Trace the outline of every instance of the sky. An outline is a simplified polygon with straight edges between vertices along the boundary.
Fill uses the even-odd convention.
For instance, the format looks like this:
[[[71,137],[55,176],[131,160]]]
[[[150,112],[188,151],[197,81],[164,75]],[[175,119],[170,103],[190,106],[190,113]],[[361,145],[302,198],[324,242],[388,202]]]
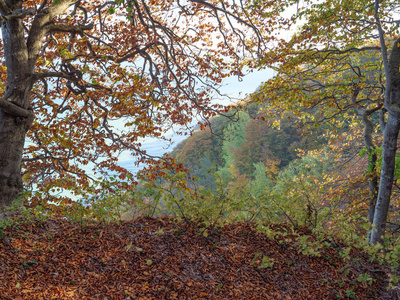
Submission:
[[[229,95],[232,99],[244,99],[249,94],[255,91],[260,86],[262,82],[272,77],[274,73],[269,69],[265,69],[260,71],[255,71],[246,75],[239,80],[237,76],[233,76],[225,79],[222,87],[220,92]],[[152,138],[145,139],[142,145],[142,149],[146,150],[149,155],[162,156],[164,153],[172,151],[176,145],[188,136],[176,135],[172,131],[168,137],[173,140],[172,146],[165,142]],[[135,173],[142,167],[134,165],[135,160],[128,152],[124,152],[119,158],[119,165],[126,168]],[[222,102],[227,105],[230,104],[234,101]]]
[[[220,90],[224,93],[227,93],[230,97],[242,99],[246,97],[246,94],[249,94],[255,91],[260,84],[264,81],[272,77],[273,75],[273,71],[269,69],[265,69],[260,71],[255,71],[243,77],[241,81],[239,81],[237,76],[233,76],[228,78],[224,81],[225,86]]]

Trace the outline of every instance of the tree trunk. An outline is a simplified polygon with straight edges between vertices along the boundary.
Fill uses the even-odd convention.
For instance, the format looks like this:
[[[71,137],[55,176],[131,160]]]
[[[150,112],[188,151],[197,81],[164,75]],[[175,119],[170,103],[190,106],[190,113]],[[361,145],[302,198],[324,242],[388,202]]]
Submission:
[[[25,135],[27,130],[30,125],[30,120],[12,116],[0,110],[0,192],[0,206],[9,206],[13,200],[17,199],[20,194],[23,190],[23,185],[21,175],[21,161],[24,147]]]
[[[372,139],[373,128],[373,124],[370,118],[371,113],[369,114],[366,112],[362,115],[364,127],[364,144],[367,149],[369,166],[370,174],[368,174],[368,181],[370,193],[369,205],[368,212],[368,220],[372,225],[374,216],[377,197],[379,189],[378,188],[378,179],[376,173],[376,168],[377,156],[375,152],[376,147]]]
[[[2,23],[2,34],[4,49],[4,57],[7,70],[7,84],[4,96],[0,101],[0,207],[9,206],[12,201],[17,199],[20,194],[23,190],[23,186],[21,174],[21,164],[26,133],[30,126],[33,120],[33,114],[30,108],[30,98],[33,82],[33,67],[29,67],[28,62],[28,51],[24,35],[24,29],[22,19],[11,19]],[[10,11],[21,7],[22,2],[15,2],[16,7],[10,5]],[[4,10],[0,13],[4,14]]]
[[[352,101],[354,105],[355,112],[362,117],[364,128],[364,132],[363,136],[364,144],[367,150],[368,158],[368,166],[367,171],[368,181],[370,193],[368,213],[368,221],[372,226],[375,211],[375,207],[378,193],[378,178],[376,172],[377,155],[375,151],[376,147],[374,143],[372,138],[374,126],[371,120],[371,115],[379,110],[382,110],[382,104],[378,104],[373,108],[367,109],[357,106],[357,98],[361,90],[358,85],[355,85],[352,94]],[[368,234],[368,239],[370,239],[370,231]]]
[[[370,243],[381,243],[386,229],[387,215],[389,210],[390,200],[393,184],[395,165],[395,161],[397,146],[397,140],[400,128],[400,47],[400,37],[394,43],[389,57],[385,40],[385,33],[382,27],[379,16],[380,10],[380,0],[375,0],[374,8],[376,24],[378,31],[381,49],[382,60],[384,68],[386,85],[385,90],[384,109],[389,112],[389,116],[386,125],[382,116],[382,123],[383,126],[382,165],[377,203],[375,208],[374,221],[375,228],[372,229]]]
[[[12,201],[17,199],[23,188],[21,173],[21,164],[24,147],[25,136],[33,120],[33,114],[30,101],[33,84],[37,79],[35,72],[35,65],[43,45],[44,36],[53,28],[48,26],[55,17],[79,1],[75,0],[59,0],[36,14],[33,20],[29,32],[25,31],[23,20],[25,16],[36,13],[36,11],[23,9],[24,0],[16,1],[0,1],[0,15],[2,19],[1,27],[4,50],[4,61],[7,68],[7,83],[5,92],[0,101],[0,208],[9,205]],[[93,28],[91,26],[71,27],[76,31]],[[42,5],[46,5],[48,1],[44,1]]]
[[[395,159],[397,147],[397,140],[400,128],[400,114],[391,112],[389,116],[383,132],[382,159],[383,158],[378,197],[375,209],[375,212],[373,222],[375,226],[371,233],[371,243],[377,243],[382,241],[382,238],[385,233],[387,217],[392,189],[395,166]]]

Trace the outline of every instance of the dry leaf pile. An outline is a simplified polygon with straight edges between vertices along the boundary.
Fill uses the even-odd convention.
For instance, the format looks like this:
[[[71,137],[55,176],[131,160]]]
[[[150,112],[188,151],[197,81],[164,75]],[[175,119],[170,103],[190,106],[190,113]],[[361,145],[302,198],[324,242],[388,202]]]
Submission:
[[[343,245],[334,245],[320,250],[320,256],[299,254],[300,245],[296,244],[296,236],[290,233],[290,228],[283,225],[276,226],[277,230],[289,232],[286,236],[272,239],[257,231],[253,225],[246,223],[231,224],[221,228],[207,229],[196,223],[178,222],[168,217],[158,218],[140,218],[135,221],[109,224],[94,223],[83,226],[63,220],[52,220],[22,224],[7,229],[0,243],[0,299],[220,299],[380,299],[385,286],[385,274],[378,266],[368,262],[368,257],[360,251],[351,250],[350,260],[341,257]],[[297,229],[300,235],[311,234],[305,229]],[[360,275],[370,279],[360,280]]]

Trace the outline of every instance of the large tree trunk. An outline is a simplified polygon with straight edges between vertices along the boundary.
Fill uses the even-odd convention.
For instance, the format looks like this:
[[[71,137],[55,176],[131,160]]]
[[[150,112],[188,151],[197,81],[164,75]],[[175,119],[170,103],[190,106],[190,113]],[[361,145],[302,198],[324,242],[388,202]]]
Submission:
[[[23,1],[0,1],[0,9],[2,36],[4,51],[4,59],[7,69],[7,83],[4,95],[0,100],[0,208],[9,205],[12,201],[17,199],[19,194],[23,191],[21,172],[21,164],[24,146],[25,136],[33,120],[33,114],[30,103],[31,92],[34,81],[38,79],[35,75],[35,65],[39,54],[42,49],[44,36],[52,30],[65,32],[66,28],[74,32],[82,32],[82,30],[91,29],[91,26],[61,27],[51,27],[53,19],[79,0],[59,0],[36,14],[32,22],[31,28],[26,32],[23,22],[23,17],[37,13],[34,9],[23,9]],[[44,6],[48,1],[43,1]]]
[[[4,56],[7,69],[7,83],[4,96],[0,101],[0,207],[6,206],[10,205],[12,201],[17,199],[19,195],[23,190],[23,186],[21,174],[21,163],[24,147],[25,135],[33,120],[33,114],[30,108],[30,97],[33,81],[33,67],[29,67],[28,60],[28,51],[24,34],[23,20],[18,18],[5,21],[2,25],[2,34],[4,49]],[[22,2],[9,7],[11,11],[20,7]],[[0,12],[4,15],[5,11]]]
[[[0,206],[9,206],[13,200],[17,199],[19,195],[23,190],[23,185],[21,175],[21,160],[23,152],[26,132],[30,124],[30,119],[15,117],[0,110]]]
[[[395,164],[395,159],[397,147],[397,140],[400,128],[400,115],[397,113],[390,113],[383,133],[382,158],[383,156],[382,168],[380,178],[379,192],[373,222],[375,226],[371,234],[371,243],[379,243],[385,233],[387,217],[388,213],[393,183]]]

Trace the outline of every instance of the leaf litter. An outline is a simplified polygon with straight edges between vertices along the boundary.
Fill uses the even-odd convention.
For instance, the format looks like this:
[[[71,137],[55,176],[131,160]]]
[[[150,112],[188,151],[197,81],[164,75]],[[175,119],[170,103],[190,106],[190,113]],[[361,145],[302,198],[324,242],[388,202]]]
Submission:
[[[89,223],[84,225],[60,219],[50,219],[40,222],[30,222],[7,228],[0,243],[0,299],[203,299],[383,299],[386,294],[387,277],[384,267],[368,261],[368,256],[360,250],[352,249],[348,259],[340,255],[345,247],[339,244],[319,249],[319,256],[302,254],[299,244],[295,242],[297,236],[311,235],[307,228],[297,228],[293,233],[288,225],[270,225],[273,229],[289,232],[284,238],[270,238],[256,229],[255,225],[244,222],[207,229],[207,235],[203,224],[194,222],[180,222],[170,217],[149,218],[141,217],[133,221],[116,223]]]

